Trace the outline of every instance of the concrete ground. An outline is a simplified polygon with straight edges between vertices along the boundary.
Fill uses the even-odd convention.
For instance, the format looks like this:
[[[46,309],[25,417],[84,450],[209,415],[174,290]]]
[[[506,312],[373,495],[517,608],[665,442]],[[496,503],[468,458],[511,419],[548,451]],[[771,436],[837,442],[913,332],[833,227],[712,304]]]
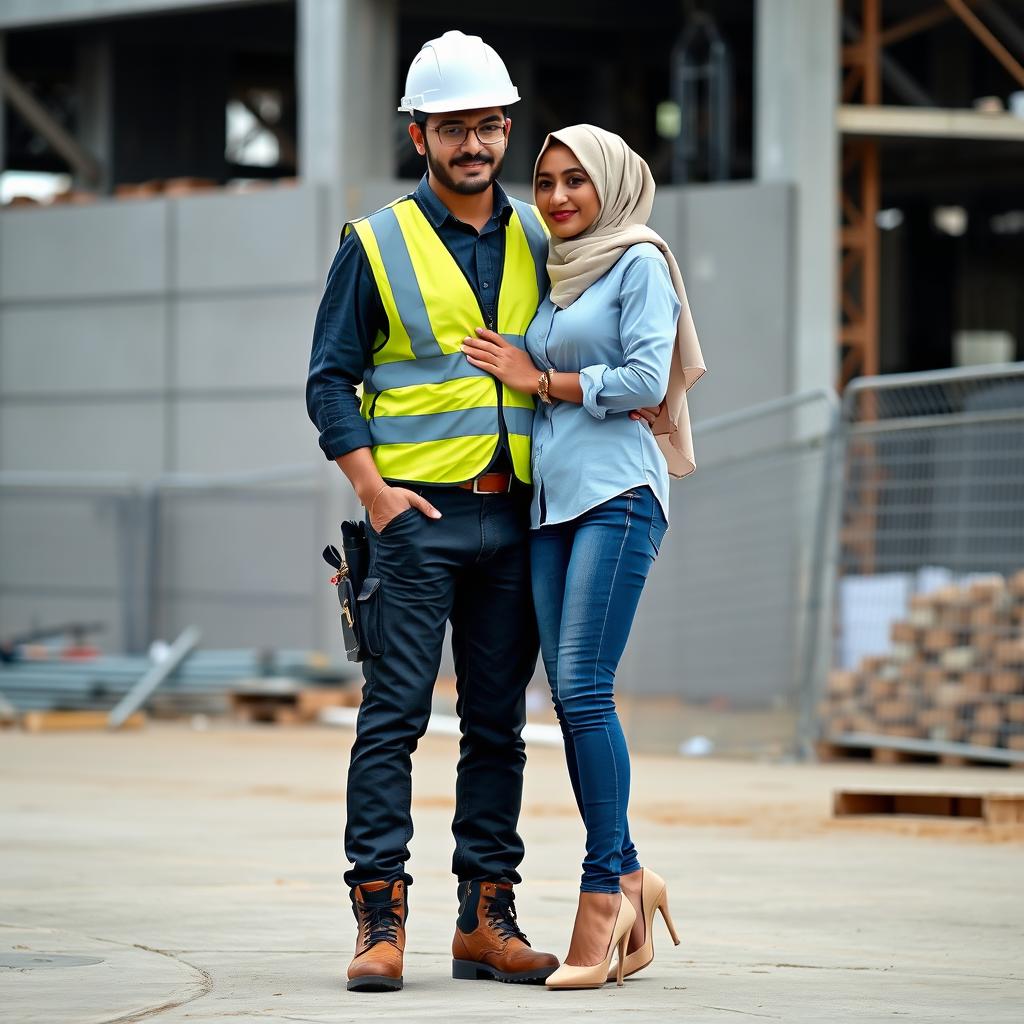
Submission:
[[[349,994],[343,986],[354,926],[341,883],[344,767],[351,733],[325,728],[241,727],[216,723],[201,732],[173,723],[122,735],[0,733],[0,1019],[11,1024],[133,1022],[431,1020],[539,1022],[577,1020],[724,1022],[749,1018],[788,1021],[1020,1022],[1024,991],[1024,834],[960,822],[831,822],[830,790],[846,784],[1024,789],[1022,772],[858,765],[798,766],[635,758],[631,822],[643,859],[669,879],[672,907],[684,943],[674,949],[658,921],[656,961],[621,989],[554,993],[539,988],[450,980],[449,945],[455,917],[455,886],[449,872],[455,740],[427,737],[416,757],[414,860],[405,991],[391,994]],[[564,954],[573,914],[583,838],[558,750],[531,750],[522,827],[528,850],[519,898],[520,920],[536,945]]]

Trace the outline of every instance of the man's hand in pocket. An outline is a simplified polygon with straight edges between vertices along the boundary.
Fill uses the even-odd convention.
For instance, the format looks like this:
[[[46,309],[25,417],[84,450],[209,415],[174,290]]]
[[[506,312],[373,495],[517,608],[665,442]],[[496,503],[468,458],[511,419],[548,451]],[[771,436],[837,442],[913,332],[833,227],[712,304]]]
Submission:
[[[414,508],[430,519],[441,519],[441,514],[429,501],[412,490],[388,485],[373,499],[369,513],[370,524],[373,530],[379,534],[400,514],[410,508]]]

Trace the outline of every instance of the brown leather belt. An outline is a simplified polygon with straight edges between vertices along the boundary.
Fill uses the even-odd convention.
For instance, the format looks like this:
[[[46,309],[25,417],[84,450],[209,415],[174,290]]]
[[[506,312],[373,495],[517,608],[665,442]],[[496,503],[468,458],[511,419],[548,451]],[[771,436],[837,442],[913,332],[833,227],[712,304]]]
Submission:
[[[506,473],[486,473],[470,481],[459,483],[459,487],[479,494],[500,493],[508,493],[511,489],[512,474]]]

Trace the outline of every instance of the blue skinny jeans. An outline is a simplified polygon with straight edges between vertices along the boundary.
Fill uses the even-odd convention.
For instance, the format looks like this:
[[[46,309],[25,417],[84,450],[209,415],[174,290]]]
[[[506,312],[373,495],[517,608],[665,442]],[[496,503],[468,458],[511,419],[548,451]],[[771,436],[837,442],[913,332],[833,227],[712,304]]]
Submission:
[[[615,708],[614,680],[644,585],[668,525],[660,506],[649,486],[629,490],[564,523],[545,526],[531,533],[531,576],[543,659],[564,741],[569,776],[588,837],[580,890],[613,894],[620,891],[620,876],[641,868],[627,823],[630,770],[628,749]]]

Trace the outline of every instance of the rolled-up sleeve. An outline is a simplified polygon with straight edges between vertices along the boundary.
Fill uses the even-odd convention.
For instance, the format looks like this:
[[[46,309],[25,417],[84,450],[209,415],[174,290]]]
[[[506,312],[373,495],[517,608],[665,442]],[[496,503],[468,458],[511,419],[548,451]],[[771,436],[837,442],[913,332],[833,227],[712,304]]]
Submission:
[[[638,408],[658,406],[666,395],[672,350],[675,343],[677,322],[681,307],[665,262],[657,257],[642,257],[634,261],[623,275],[620,293],[619,329],[623,347],[623,363],[615,367],[599,364],[586,367],[580,371],[583,406],[594,418],[603,419],[609,413],[627,412]]]
[[[319,432],[319,444],[327,459],[332,460],[358,448],[371,446],[368,426],[360,410],[360,400],[357,390],[370,363],[373,344],[379,332],[386,329],[386,320],[376,286],[355,236],[351,233],[344,238],[332,263],[315,322],[306,390],[307,413]]]

